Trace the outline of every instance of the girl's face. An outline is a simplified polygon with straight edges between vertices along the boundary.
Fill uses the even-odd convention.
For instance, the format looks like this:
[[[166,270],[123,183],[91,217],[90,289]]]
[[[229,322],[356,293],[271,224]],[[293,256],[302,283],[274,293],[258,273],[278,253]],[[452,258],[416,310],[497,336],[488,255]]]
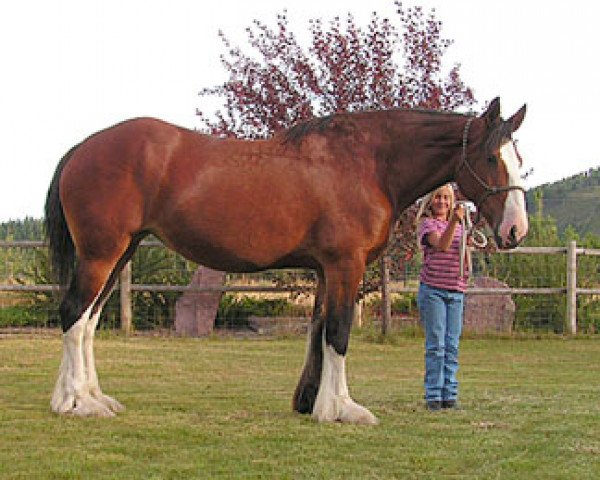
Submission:
[[[453,206],[452,204],[453,194],[448,188],[444,187],[437,190],[433,196],[431,203],[431,210],[434,218],[438,219],[447,220],[451,209]]]

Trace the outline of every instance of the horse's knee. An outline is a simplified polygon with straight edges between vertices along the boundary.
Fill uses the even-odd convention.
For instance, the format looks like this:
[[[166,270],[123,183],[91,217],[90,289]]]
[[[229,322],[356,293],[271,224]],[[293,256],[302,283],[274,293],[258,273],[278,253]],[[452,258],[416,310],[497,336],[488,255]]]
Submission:
[[[326,343],[332,346],[339,355],[346,355],[349,341],[349,337],[353,319],[354,307],[353,306],[343,306],[335,311],[329,311],[327,316],[326,329]]]

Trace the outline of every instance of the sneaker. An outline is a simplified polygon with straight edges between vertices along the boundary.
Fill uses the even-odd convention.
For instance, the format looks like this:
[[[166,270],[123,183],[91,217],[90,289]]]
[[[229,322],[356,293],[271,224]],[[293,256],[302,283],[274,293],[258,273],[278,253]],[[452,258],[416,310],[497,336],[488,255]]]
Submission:
[[[458,402],[455,400],[443,400],[441,403],[441,408],[446,409],[458,409]]]
[[[442,402],[438,400],[430,400],[432,401],[427,401],[426,406],[427,410],[432,411],[437,411],[441,410],[442,406]]]

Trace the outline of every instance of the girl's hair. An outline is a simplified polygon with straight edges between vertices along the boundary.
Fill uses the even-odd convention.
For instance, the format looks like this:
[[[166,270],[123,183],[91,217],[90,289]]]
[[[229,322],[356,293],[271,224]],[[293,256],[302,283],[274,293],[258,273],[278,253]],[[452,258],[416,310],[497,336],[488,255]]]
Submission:
[[[425,195],[421,200],[420,204],[419,209],[415,218],[415,224],[419,225],[418,224],[424,216],[428,217],[432,217],[431,204],[433,199],[438,192],[445,189],[449,190],[450,194],[450,207],[447,216],[448,221],[453,210],[455,201],[455,197],[453,185],[450,182],[439,187],[435,190]]]

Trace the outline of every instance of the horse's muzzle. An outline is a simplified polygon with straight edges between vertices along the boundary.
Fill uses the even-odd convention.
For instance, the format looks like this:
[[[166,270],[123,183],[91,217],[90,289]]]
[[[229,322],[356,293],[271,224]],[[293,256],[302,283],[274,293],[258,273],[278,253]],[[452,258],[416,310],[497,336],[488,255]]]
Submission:
[[[504,250],[508,250],[516,248],[521,242],[525,237],[525,235],[521,235],[516,225],[513,225],[510,229],[505,239],[495,231],[495,240],[497,245],[499,249]]]

